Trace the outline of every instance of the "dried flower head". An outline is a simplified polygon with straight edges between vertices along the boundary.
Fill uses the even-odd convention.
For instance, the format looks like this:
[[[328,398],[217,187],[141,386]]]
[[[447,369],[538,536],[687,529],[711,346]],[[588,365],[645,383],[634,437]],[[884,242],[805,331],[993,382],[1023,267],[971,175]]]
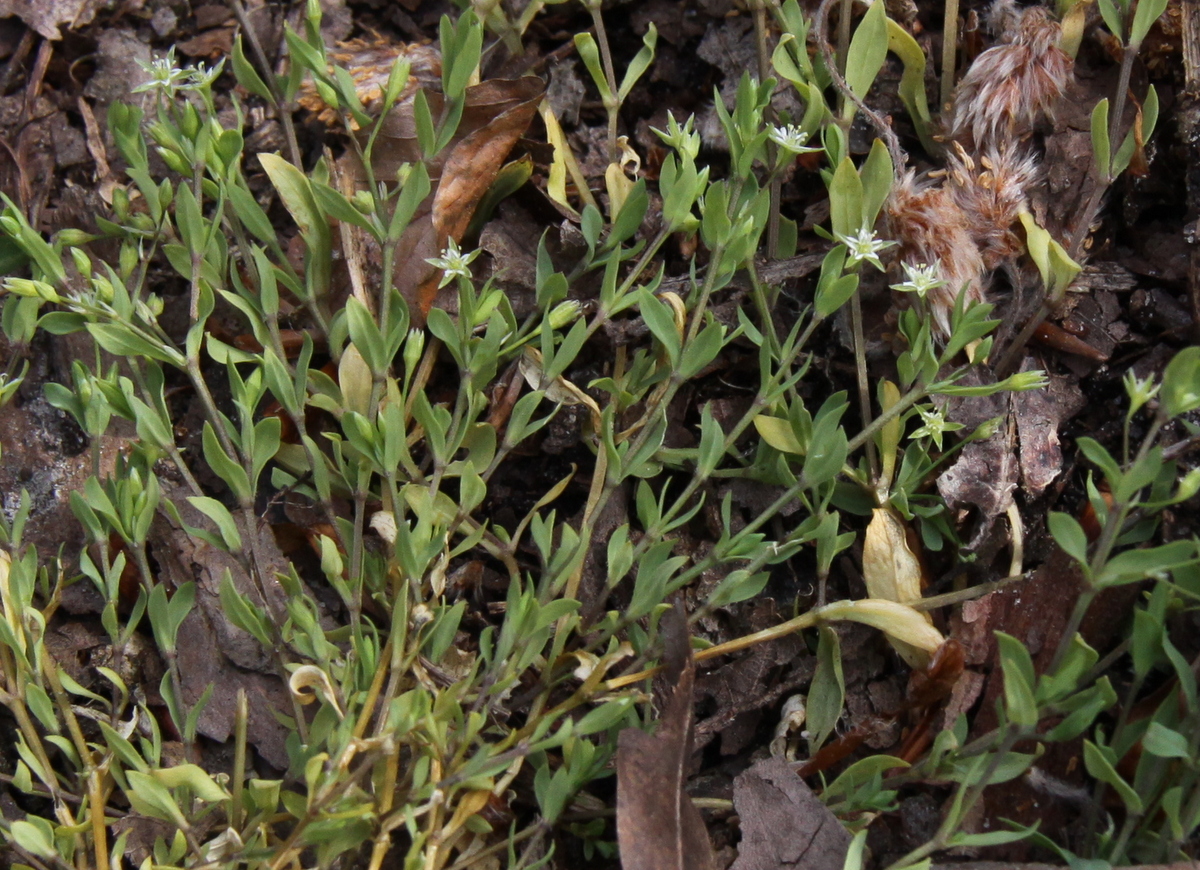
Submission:
[[[1074,62],[1057,45],[1062,29],[1045,8],[1034,6],[1021,13],[1009,12],[1005,17],[1013,22],[1002,27],[1012,42],[995,46],[979,55],[963,77],[956,91],[950,127],[950,137],[978,150],[1001,140],[1013,140],[1027,135],[1040,120],[1051,115],[1055,103],[1066,89]]]
[[[969,231],[977,243],[986,269],[991,270],[1024,251],[1024,244],[1013,228],[1027,204],[1026,192],[1039,178],[1039,167],[1035,157],[1012,144],[999,147],[991,147],[974,161],[958,147],[958,154],[948,162],[948,189],[970,224]]]
[[[966,292],[968,304],[984,300],[986,268],[978,245],[972,232],[973,221],[956,198],[949,184],[921,181],[910,170],[894,185],[885,208],[889,234],[898,242],[901,262],[909,264],[937,263],[943,285],[927,288],[925,299],[934,322],[935,333],[942,338],[949,337],[951,316],[958,294]]]

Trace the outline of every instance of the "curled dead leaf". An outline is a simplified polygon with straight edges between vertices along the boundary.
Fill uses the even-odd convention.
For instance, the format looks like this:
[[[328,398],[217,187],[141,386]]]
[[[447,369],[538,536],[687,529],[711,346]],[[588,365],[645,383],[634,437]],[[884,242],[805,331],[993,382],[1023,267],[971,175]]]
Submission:
[[[932,656],[944,642],[944,637],[932,624],[928,615],[915,609],[909,605],[893,601],[872,598],[855,601],[834,602],[816,611],[816,616],[823,621],[835,621],[842,620],[858,622],[882,630],[904,660],[913,668],[926,668]]]
[[[542,357],[540,352],[534,348],[527,347],[518,364],[522,376],[533,390],[544,390],[547,399],[560,405],[583,405],[587,406],[598,429],[601,413],[600,408],[594,399],[576,385],[561,376],[551,379],[546,379],[542,364]]]
[[[303,665],[296,669],[289,678],[289,689],[298,702],[304,705],[310,704],[316,700],[316,694],[320,693],[333,707],[340,717],[344,717],[332,684],[327,674],[319,668],[313,665]]]

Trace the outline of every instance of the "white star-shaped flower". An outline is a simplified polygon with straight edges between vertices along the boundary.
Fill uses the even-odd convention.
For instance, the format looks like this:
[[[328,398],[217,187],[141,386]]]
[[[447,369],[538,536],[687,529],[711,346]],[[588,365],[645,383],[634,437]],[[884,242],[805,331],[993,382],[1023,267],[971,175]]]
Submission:
[[[439,284],[439,289],[444,287],[456,277],[472,278],[469,265],[480,253],[479,248],[469,253],[462,253],[454,240],[450,239],[441,257],[425,259],[428,263],[442,270],[444,276]]]
[[[837,234],[837,240],[846,245],[848,257],[847,266],[852,267],[861,262],[869,262],[883,272],[884,268],[878,256],[880,252],[895,245],[895,241],[879,240],[870,229],[863,227],[853,236],[842,234]]]

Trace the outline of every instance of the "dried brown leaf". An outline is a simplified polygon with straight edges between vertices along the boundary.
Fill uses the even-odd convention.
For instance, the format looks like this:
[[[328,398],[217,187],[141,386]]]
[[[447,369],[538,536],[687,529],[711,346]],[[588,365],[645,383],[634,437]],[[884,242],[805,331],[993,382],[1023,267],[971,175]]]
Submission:
[[[467,89],[466,104],[456,137],[442,153],[442,162],[431,167],[435,189],[398,242],[396,286],[412,307],[417,321],[422,322],[436,299],[440,274],[425,260],[439,256],[449,240],[460,241],[469,224],[479,202],[494,181],[507,156],[534,117],[544,89],[543,81],[532,76],[514,80],[491,80]],[[373,168],[377,178],[392,178],[400,165],[418,158],[410,103],[393,111],[384,123],[384,131],[376,147]],[[442,96],[427,91],[431,112],[437,117],[442,103]]]
[[[679,603],[663,618],[663,626],[667,675],[676,684],[663,710],[658,731],[653,736],[633,727],[620,732],[617,759],[618,794],[617,799],[618,839],[623,870],[715,870],[715,859],[703,820],[685,791],[686,771],[693,744],[693,690],[695,675],[686,618]]]
[[[198,721],[198,733],[222,743],[233,734],[238,689],[244,689],[249,699],[248,740],[268,762],[281,770],[289,765],[285,742],[290,732],[275,717],[273,711],[293,712],[286,684],[275,673],[270,656],[254,638],[229,621],[220,600],[221,577],[228,571],[236,587],[262,607],[254,582],[236,559],[204,542],[196,541],[161,514],[152,526],[149,543],[163,580],[174,585],[196,580],[196,604],[180,626],[177,642],[183,705],[190,709],[211,684],[214,690]],[[283,570],[288,564],[275,545],[269,528],[247,529],[240,515],[234,517],[243,539],[255,547],[268,569]],[[185,523],[203,528],[207,520],[180,495],[174,500]],[[276,580],[268,588],[270,613],[285,613],[286,594]],[[166,488],[165,497],[175,494],[173,488]]]
[[[1040,496],[1061,471],[1062,453],[1058,432],[1061,422],[1068,420],[1081,410],[1084,404],[1083,395],[1074,379],[1054,376],[1047,387],[1040,390],[1013,394],[1012,402],[1020,448],[1019,453],[1020,470],[1025,490],[1033,497]]]
[[[758,763],[735,779],[733,801],[741,822],[742,838],[737,859],[729,870],[788,870],[793,867],[808,870],[841,870],[851,839],[851,835],[782,758],[771,758]]]
[[[110,0],[0,0],[0,18],[17,16],[46,40],[58,40],[62,38],[59,27],[65,25],[72,29],[89,23],[100,9],[110,5]]]

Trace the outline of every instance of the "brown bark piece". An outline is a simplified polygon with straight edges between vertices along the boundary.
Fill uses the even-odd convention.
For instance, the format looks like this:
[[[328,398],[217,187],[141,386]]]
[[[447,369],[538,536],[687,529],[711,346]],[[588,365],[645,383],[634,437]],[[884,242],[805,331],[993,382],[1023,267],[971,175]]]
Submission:
[[[1083,395],[1075,380],[1061,377],[1052,377],[1049,386],[1043,389],[1012,394],[1011,401],[1020,445],[1019,454],[1020,470],[1025,491],[1032,497],[1039,497],[1062,470],[1062,453],[1058,432],[1062,421],[1069,419],[1081,410],[1084,403]]]
[[[111,5],[110,0],[0,0],[0,18],[17,16],[46,40],[58,40],[62,38],[59,28],[64,25],[74,29],[91,22],[97,12],[107,6]]]

